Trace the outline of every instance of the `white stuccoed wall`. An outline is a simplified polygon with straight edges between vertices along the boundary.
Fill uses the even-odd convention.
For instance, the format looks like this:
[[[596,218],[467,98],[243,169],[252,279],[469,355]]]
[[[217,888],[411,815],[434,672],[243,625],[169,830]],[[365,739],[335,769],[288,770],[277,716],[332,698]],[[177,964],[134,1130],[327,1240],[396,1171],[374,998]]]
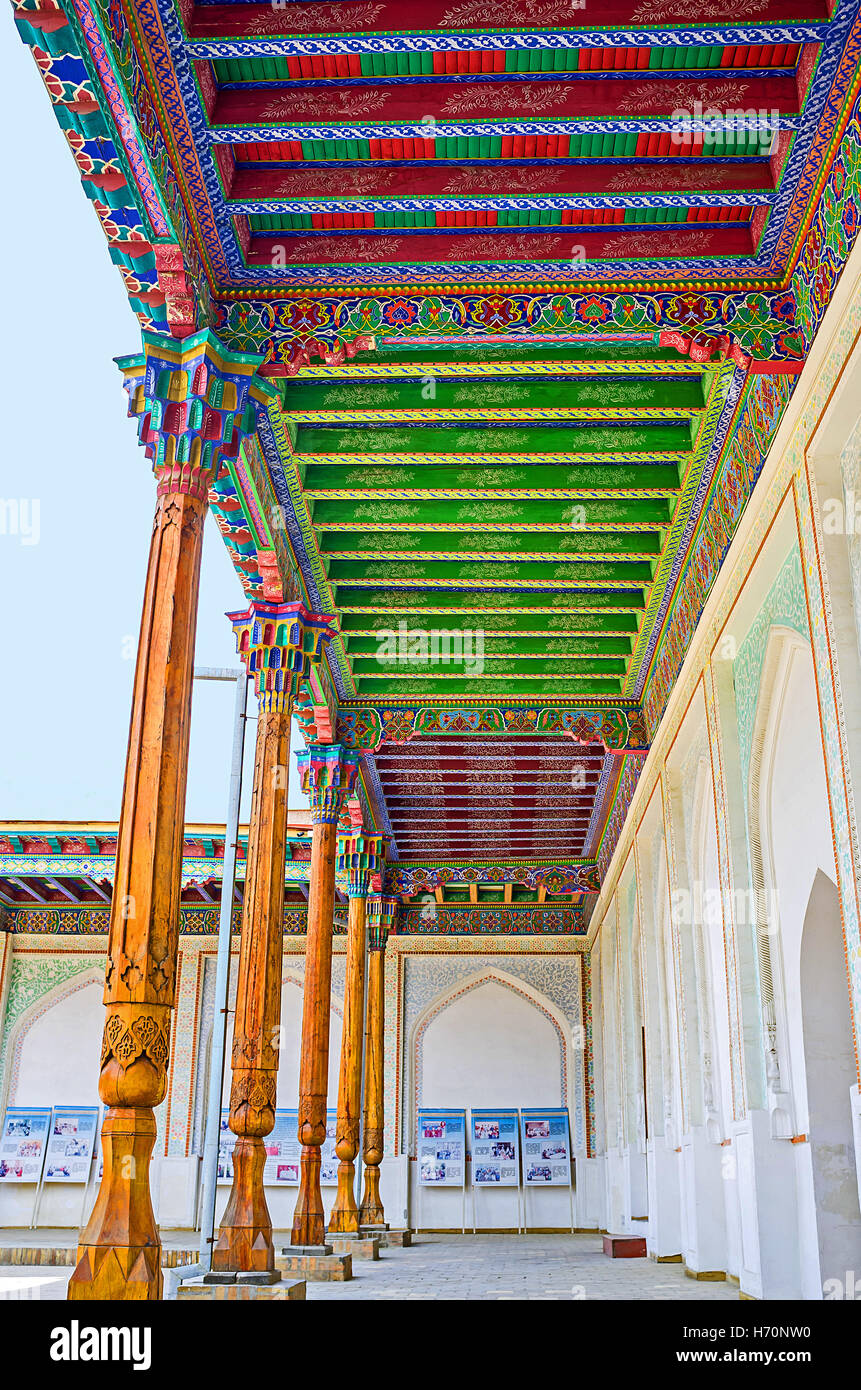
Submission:
[[[559,1032],[533,1002],[490,980],[460,996],[433,1018],[423,1033],[421,1055],[416,1061],[418,1089],[421,1107],[486,1108],[496,1105],[508,1108],[568,1105],[563,1091]],[[417,1183],[416,1163],[411,1163],[412,1219],[417,1228],[461,1228],[463,1197],[460,1189],[439,1189]],[[469,1187],[465,1206],[467,1226],[492,1229],[518,1226],[518,1190]],[[568,1189],[530,1190],[527,1195],[527,1224],[531,1227],[568,1227],[572,1219]]]
[[[13,1060],[17,1063],[16,1083],[7,1096],[7,1103],[18,1105],[98,1105],[98,1074],[104,1011],[102,1000],[103,985],[95,981],[63,997],[28,1025],[26,1017],[18,1034]],[[40,1226],[73,1226],[78,1224],[84,1194],[82,1186],[58,1183],[44,1185],[38,1218]],[[28,1226],[35,1198],[35,1187],[28,1184],[3,1185],[0,1189],[0,1224],[7,1226]]]
[[[582,1067],[582,1053],[572,1046],[570,1021],[539,996],[534,1000],[491,979],[446,1002],[446,977],[433,971],[429,1012],[445,1004],[422,1031],[420,1087],[422,1103],[482,1108],[497,1104],[510,1107],[569,1104],[571,1069]],[[25,1012],[9,1030],[6,1104],[98,1104],[99,1058],[104,1017],[102,976],[94,970],[90,979],[69,978],[38,1003],[31,1022]],[[157,1219],[164,1228],[190,1228],[197,1218],[201,1157],[174,1144],[166,1156],[167,1100],[155,1111],[159,1133],[153,1157],[151,1185]],[[417,1208],[413,1163],[404,1151],[386,1154],[382,1167],[382,1193],[389,1223],[460,1227],[460,1193],[424,1191]],[[282,994],[282,1063],[279,1073],[278,1102],[283,1109],[297,1105],[302,1003],[302,958],[286,952]],[[208,1025],[200,1038],[202,1001],[192,1002],[196,1042],[193,1063],[173,1056],[174,1095],[171,1127],[192,1133],[192,1115],[175,1112],[179,1070],[192,1064],[194,1076],[185,1089],[191,1112],[207,1071]],[[82,1187],[46,1186],[40,1208],[39,1226],[77,1226],[84,1196]],[[528,1195],[528,1219],[531,1225],[568,1228],[571,1218],[568,1190],[538,1190]],[[329,1059],[329,1107],[336,1107],[342,1027],[341,1008],[343,957],[335,954]],[[476,1210],[479,1228],[518,1225],[516,1193],[481,1189]],[[34,1187],[0,1185],[0,1226],[27,1226],[33,1208]],[[283,1230],[291,1227],[296,1188],[268,1188],[267,1195],[274,1227]],[[410,1090],[414,1060],[410,1040],[403,1038],[399,1055],[405,1092]],[[224,1105],[229,1102],[231,1033],[228,1029]],[[190,957],[203,943],[182,936],[179,949]],[[74,938],[57,939],[57,952],[76,953]],[[567,1090],[563,1082],[560,1035],[564,1040],[569,1075]],[[218,1191],[217,1220],[227,1204],[228,1185]],[[335,1196],[335,1187],[325,1187],[324,1197],[327,1213]],[[97,1193],[94,1179],[84,1209],[85,1217]],[[396,1015],[386,1020],[390,1034],[399,1028]],[[580,1169],[585,1204],[587,1159]],[[36,937],[21,938],[20,946],[32,950]],[[570,969],[570,957],[561,956],[558,968]],[[468,1194],[467,1217],[472,1224],[472,1204]]]

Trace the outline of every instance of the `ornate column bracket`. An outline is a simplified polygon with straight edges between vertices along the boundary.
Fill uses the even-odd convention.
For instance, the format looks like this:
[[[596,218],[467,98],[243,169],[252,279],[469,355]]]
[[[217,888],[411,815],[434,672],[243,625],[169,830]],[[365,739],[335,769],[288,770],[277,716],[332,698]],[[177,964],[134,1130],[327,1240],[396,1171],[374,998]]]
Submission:
[[[384,1209],[380,1193],[380,1166],[383,1158],[384,1106],[384,1029],[385,1023],[384,988],[385,950],[390,932],[395,929],[399,903],[396,897],[376,894],[368,898],[367,907],[369,941],[368,986],[367,994],[363,1156],[364,1166],[364,1188],[359,1217],[360,1226],[385,1225]]]
[[[311,664],[321,659],[325,644],[335,635],[332,615],[311,614],[300,602],[289,603],[256,601],[247,611],[228,613],[237,641],[237,650],[251,675],[261,710],[282,709],[287,702],[292,703],[309,673]]]
[[[344,802],[354,788],[358,774],[358,753],[338,745],[313,745],[297,754],[303,787],[311,802],[313,831],[310,873],[299,1091],[298,1138],[302,1146],[300,1180],[291,1240],[293,1245],[316,1246],[323,1244],[325,1227],[320,1180],[320,1149],[325,1138],[331,986],[332,931],[334,907],[337,826]]]
[[[194,650],[204,522],[210,484],[224,450],[237,451],[243,430],[254,423],[248,395],[259,358],[227,352],[210,332],[181,341],[144,333],[142,355],[118,360],[129,392],[130,414],[139,417],[139,433],[157,476],[157,497],[140,628],[117,847],[104,996],[106,1012],[99,1085],[106,1112],[102,1130],[103,1174],[97,1199],[78,1246],[78,1261],[69,1283],[70,1300],[159,1299],[162,1287],[160,1243],[149,1192],[149,1168],[156,1132],[154,1109],[165,1095],[175,983]]]
[[[358,752],[338,744],[326,745],[313,744],[298,752],[297,760],[303,792],[308,796],[311,804],[312,824],[337,826],[345,800],[353,790],[358,775],[359,759]]]
[[[209,329],[180,341],[144,332],[144,354],[116,359],[121,370],[129,400],[129,415],[138,419],[138,435],[156,474],[158,497],[173,492],[205,500],[222,458],[236,458],[243,436],[256,426],[256,411],[249,393],[261,357],[226,350]]]
[[[336,1138],[336,1154],[339,1160],[338,1189],[329,1222],[330,1232],[359,1232],[359,1212],[355,1194],[355,1161],[359,1147],[364,1018],[365,970],[366,902],[371,882],[383,862],[384,840],[382,835],[361,833],[344,834],[339,843],[338,872],[344,877],[349,900],[349,914],[341,1057],[340,1062]]]
[[[232,1059],[232,1078],[229,1124],[235,1136],[232,1188],[213,1255],[214,1270],[274,1271],[273,1232],[262,1179],[266,1157],[264,1138],[274,1127],[279,1059],[278,1032],[280,1018],[288,769],[292,703],[296,692],[333,633],[327,617],[308,613],[301,604],[255,602],[246,612],[229,613],[239,652],[253,680],[259,706],[254,779],[240,948]]]
[[[397,896],[376,894],[368,898],[369,945],[372,950],[385,950],[389,934],[397,931],[400,900]]]

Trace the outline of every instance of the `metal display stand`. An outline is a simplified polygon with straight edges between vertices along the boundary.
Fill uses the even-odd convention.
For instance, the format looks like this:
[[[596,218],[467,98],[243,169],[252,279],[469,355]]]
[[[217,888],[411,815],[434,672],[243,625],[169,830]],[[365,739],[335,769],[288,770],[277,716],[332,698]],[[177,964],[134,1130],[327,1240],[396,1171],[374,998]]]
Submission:
[[[529,1160],[526,1153],[527,1125],[546,1122],[548,1126],[548,1141],[553,1142],[552,1126],[564,1122],[566,1179],[564,1183],[551,1177],[545,1186],[549,1188],[567,1186],[569,1194],[570,1226],[573,1235],[575,1228],[575,1218],[573,1176],[574,1172],[571,1148],[570,1119],[567,1107],[558,1108],[528,1109],[520,1111],[521,1129],[521,1149],[523,1168],[524,1230],[528,1233],[527,1218],[528,1212],[526,1194],[531,1185],[528,1179]],[[561,1166],[561,1158],[551,1158],[546,1161],[553,1166]],[[534,1136],[529,1135],[530,1142],[534,1142]]]
[[[41,1194],[47,1149],[51,1128],[52,1108],[45,1106],[9,1106],[3,1117],[1,1134],[5,1137],[10,1120],[16,1117],[38,1116],[46,1118],[38,1177],[34,1175],[18,1178],[13,1175],[0,1179],[0,1191],[2,1186],[35,1183],[36,1191],[28,1229],[34,1229]]]
[[[83,1215],[86,1204],[92,1173],[94,1159],[98,1151],[96,1142],[100,1131],[99,1123],[102,1110],[97,1106],[87,1106],[77,1107],[63,1105],[52,1107],[44,1149],[42,1168],[29,1229],[35,1229],[38,1225],[38,1218],[45,1185],[51,1181],[48,1172],[48,1158],[56,1123],[64,1115],[88,1115],[93,1117],[93,1125],[91,1147],[83,1180],[83,1196],[78,1226],[83,1225]],[[75,1185],[75,1179],[54,1179],[60,1186],[65,1180]]]
[[[477,1195],[480,1188],[499,1190],[503,1188],[515,1188],[517,1192],[517,1206],[518,1234],[525,1234],[525,1206],[522,1202],[523,1196],[521,1177],[519,1130],[519,1111],[515,1108],[470,1110],[470,1130],[472,1142],[472,1222],[473,1235],[477,1234]],[[499,1187],[489,1183],[479,1183],[476,1178],[476,1162],[475,1151],[479,1138],[476,1134],[476,1124],[498,1124],[497,1141],[502,1140],[502,1128],[505,1121],[509,1121],[509,1127],[513,1127],[515,1150],[514,1160],[516,1168],[516,1179],[514,1183],[500,1183]],[[483,1143],[486,1136],[481,1136]]]
[[[416,1227],[420,1229],[422,1198],[422,1190],[424,1186],[441,1188],[454,1186],[449,1183],[423,1183],[421,1172],[421,1147],[423,1140],[422,1130],[426,1125],[440,1120],[444,1125],[450,1121],[459,1120],[459,1129],[463,1136],[463,1151],[461,1185],[462,1197],[462,1234],[466,1233],[466,1181],[468,1160],[466,1110],[453,1108],[419,1109],[417,1116],[416,1160],[418,1164],[417,1217]],[[443,1135],[438,1142],[443,1142]]]

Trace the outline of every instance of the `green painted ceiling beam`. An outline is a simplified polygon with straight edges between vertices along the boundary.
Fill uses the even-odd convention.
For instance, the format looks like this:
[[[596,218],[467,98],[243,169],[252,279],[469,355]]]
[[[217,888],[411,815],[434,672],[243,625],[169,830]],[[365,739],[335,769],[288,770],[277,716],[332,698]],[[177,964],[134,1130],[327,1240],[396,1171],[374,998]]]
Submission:
[[[537,500],[502,502],[477,498],[468,502],[441,499],[427,500],[418,499],[408,502],[358,504],[354,501],[317,501],[312,503],[314,524],[319,532],[327,529],[342,536],[365,531],[390,532],[402,528],[414,534],[425,531],[429,534],[450,530],[460,533],[473,528],[484,530],[491,526],[515,532],[551,530],[566,534],[571,528],[571,519],[561,519],[559,504],[553,501]],[[582,522],[587,528],[629,526],[660,531],[670,524],[672,512],[665,498],[634,498],[620,497],[609,500],[587,499],[582,502]]]
[[[549,632],[544,636],[526,637],[516,633],[511,638],[487,634],[480,623],[475,625],[483,634],[483,655],[488,660],[502,657],[517,659],[521,657],[544,656],[551,658],[604,656],[629,656],[632,645],[631,637],[623,635],[611,636],[596,635],[587,637]],[[350,635],[345,643],[351,657],[376,658],[384,646],[386,627],[382,625],[378,635],[364,636]],[[410,632],[417,630],[414,623],[410,628]],[[458,628],[452,626],[451,631],[458,632]],[[358,669],[353,661],[353,670]],[[388,628],[393,627],[389,619]]]
[[[431,679],[399,675],[390,679],[378,680],[361,676],[357,681],[357,688],[360,696],[378,699],[395,698],[407,699],[413,696],[427,696],[436,699],[446,699],[456,696],[469,695],[485,699],[498,698],[505,700],[541,695],[553,701],[561,696],[575,700],[589,696],[618,696],[622,687],[617,678],[602,679],[573,677],[569,675],[560,680],[532,677],[518,679],[507,673],[496,681],[492,676],[479,681],[457,678],[445,681],[443,689]]]
[[[618,375],[622,363],[638,372],[648,370],[663,373],[705,376],[714,367],[709,364],[698,364],[680,356],[676,348],[657,345],[658,329],[653,339],[644,341],[636,338],[599,342],[587,337],[581,342],[575,338],[564,341],[533,341],[527,328],[515,342],[489,343],[477,338],[473,344],[461,343],[447,346],[443,338],[434,343],[406,340],[397,329],[387,331],[384,325],[375,329],[376,346],[372,357],[346,361],[339,366],[312,366],[301,369],[296,378],[279,378],[279,388],[284,399],[296,382],[316,379],[360,380],[373,375],[397,380],[411,372],[424,375],[428,367],[445,366],[454,374],[473,373],[484,375],[495,372],[501,363],[506,376],[517,375],[519,365],[537,366],[543,372],[544,364],[551,363],[558,372],[577,374],[603,368]]]
[[[605,532],[592,533],[585,529],[572,527],[565,533],[532,533],[525,535],[513,535],[502,531],[469,533],[465,536],[455,536],[451,533],[433,534],[385,533],[325,533],[319,538],[321,553],[334,559],[413,558],[417,555],[422,557],[457,560],[466,552],[468,556],[503,553],[525,559],[606,558],[649,559],[658,555],[661,549],[659,533],[630,531],[621,533]]]
[[[636,617],[631,613],[608,614],[599,612],[559,614],[556,608],[548,609],[546,615],[491,612],[480,613],[480,621],[475,621],[477,614],[466,612],[451,612],[446,615],[426,608],[406,614],[370,609],[364,612],[341,612],[340,629],[348,650],[369,650],[376,647],[379,632],[397,628],[398,622],[410,620],[408,626],[436,627],[452,631],[481,629],[496,639],[516,637],[518,646],[528,647],[528,639],[533,636],[539,638],[538,649],[544,649],[546,642],[559,636],[570,641],[586,639],[592,642],[607,639],[619,639],[627,650],[638,630]],[[371,641],[372,647],[362,646],[365,639]],[[434,620],[445,617],[444,623]]]
[[[559,563],[536,561],[522,565],[516,562],[474,562],[450,563],[445,561],[407,562],[381,560],[370,562],[333,560],[329,562],[329,581],[353,583],[369,580],[376,584],[382,581],[389,584],[418,579],[448,583],[464,582],[480,586],[486,585],[547,583],[554,587],[561,585],[575,587],[580,583],[631,586],[651,583],[653,569],[649,563],[640,561],[609,562],[605,561],[585,562],[565,560],[562,556]]]
[[[532,589],[456,590],[452,591],[417,588],[390,589],[369,587],[353,588],[346,584],[338,587],[338,610],[396,612],[399,605],[404,611],[423,610],[441,612],[469,611],[474,612],[503,608],[524,609],[558,615],[561,609],[571,612],[595,610],[615,611],[640,610],[644,608],[642,589],[608,589],[554,592]]]
[[[350,427],[335,429],[301,426],[298,431],[297,453],[307,455],[358,453],[370,454],[400,452],[429,454],[496,453],[522,454],[548,452],[602,453],[609,450],[648,453],[659,451],[689,451],[692,446],[691,422],[676,424],[663,423],[635,426],[613,423],[550,426],[504,425],[497,423],[485,426],[473,424],[461,428],[441,425],[398,428],[387,426]]]
[[[451,493],[461,491],[483,492],[492,501],[498,492],[537,494],[549,488],[562,495],[575,497],[584,490],[612,493],[618,491],[646,497],[655,490],[667,495],[678,491],[681,482],[679,465],[650,462],[639,464],[600,464],[546,465],[537,463],[527,467],[512,463],[494,467],[475,464],[457,468],[385,466],[359,470],[320,464],[309,465],[305,480],[305,490],[312,498],[327,499],[328,495],[372,496],[389,497],[393,500],[411,500],[411,491]],[[361,473],[365,481],[350,481],[353,473]]]
[[[383,380],[370,382],[301,381],[289,387],[285,401],[285,413],[328,409],[333,410],[415,408],[457,409],[499,407],[514,408],[629,407],[635,414],[639,408],[651,406],[686,406],[702,408],[704,401],[701,377],[680,376],[640,378],[635,376],[552,379],[544,377],[450,380],[429,376],[400,382]]]
[[[546,658],[526,654],[512,658],[500,655],[492,656],[484,652],[481,660],[488,663],[484,674],[492,678],[502,674],[546,675],[554,677],[566,675],[584,675],[593,676],[606,675],[623,676],[626,668],[625,660],[611,657],[566,657]],[[472,677],[475,673],[463,667],[472,664],[461,661],[446,664],[442,662],[382,662],[375,657],[358,656],[353,663],[353,670],[357,676],[386,679],[393,675],[420,676],[446,681],[453,676]]]

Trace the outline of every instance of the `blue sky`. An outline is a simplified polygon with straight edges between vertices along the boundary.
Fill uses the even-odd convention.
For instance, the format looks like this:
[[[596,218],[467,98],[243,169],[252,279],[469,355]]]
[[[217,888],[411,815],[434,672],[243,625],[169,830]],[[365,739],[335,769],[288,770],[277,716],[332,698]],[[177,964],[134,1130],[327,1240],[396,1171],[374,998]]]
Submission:
[[[0,44],[0,88],[8,104],[7,125],[17,133],[6,149],[4,182],[14,193],[0,224],[5,281],[3,378],[7,393],[0,465],[0,501],[26,504],[19,513],[29,537],[0,526],[0,729],[0,819],[112,820],[119,812],[136,644],[155,497],[155,481],[136,436],[114,357],[139,349],[140,332],[96,219],[30,53],[14,32],[11,8],[4,7],[5,36]],[[224,821],[232,734],[233,685],[195,683],[186,820]],[[241,588],[211,515],[206,524],[195,661],[197,665],[236,666],[233,634],[224,614],[245,605]],[[243,814],[250,803],[254,724],[248,723]],[[292,763],[290,805],[305,806]]]

